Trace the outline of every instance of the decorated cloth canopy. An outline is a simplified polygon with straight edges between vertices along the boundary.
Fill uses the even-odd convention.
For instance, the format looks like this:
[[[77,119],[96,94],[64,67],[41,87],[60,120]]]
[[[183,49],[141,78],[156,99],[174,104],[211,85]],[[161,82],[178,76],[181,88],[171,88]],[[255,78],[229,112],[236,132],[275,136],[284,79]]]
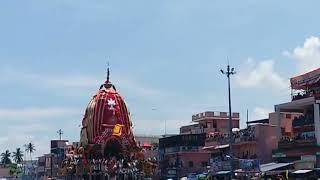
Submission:
[[[109,80],[109,69],[108,71],[108,78],[106,82],[102,85],[95,96],[90,101],[86,110],[82,123],[81,139],[80,141],[83,146],[90,144],[100,144],[105,147],[111,148],[115,148],[120,151],[128,151],[128,149],[137,147],[132,130],[132,123],[130,119],[130,114],[125,102],[121,95],[117,91],[115,87]]]

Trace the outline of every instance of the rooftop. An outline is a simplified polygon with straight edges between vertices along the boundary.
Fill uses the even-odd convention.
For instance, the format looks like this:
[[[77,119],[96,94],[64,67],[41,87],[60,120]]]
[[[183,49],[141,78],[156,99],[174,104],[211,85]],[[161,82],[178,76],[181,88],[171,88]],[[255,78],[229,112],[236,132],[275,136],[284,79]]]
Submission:
[[[229,113],[227,112],[211,111],[207,111],[205,112],[199,113],[192,116],[192,121],[195,122],[207,119],[228,119],[229,117]],[[233,120],[239,120],[240,118],[240,114],[236,112],[233,112],[231,116]]]
[[[317,69],[298,76],[294,77],[290,79],[291,87],[293,89],[298,90],[302,90],[300,89],[306,90],[310,87],[311,87],[316,84],[320,82],[320,68]]]
[[[284,167],[294,164],[292,163],[267,163],[269,164],[264,164],[260,165],[260,168],[261,172],[265,172],[273,170]]]

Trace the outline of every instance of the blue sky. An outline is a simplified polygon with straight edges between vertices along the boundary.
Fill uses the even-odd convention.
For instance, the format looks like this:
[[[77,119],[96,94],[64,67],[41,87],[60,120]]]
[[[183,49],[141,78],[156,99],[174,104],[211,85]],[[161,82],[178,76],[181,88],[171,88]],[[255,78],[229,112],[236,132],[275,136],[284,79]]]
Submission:
[[[125,98],[133,115],[136,134],[162,134],[164,130],[164,121],[167,120],[167,133],[177,133],[180,125],[190,123],[192,114],[208,110],[227,111],[226,79],[218,71],[227,64],[227,57],[238,73],[232,80],[233,110],[241,113],[243,127],[245,120],[245,112],[248,107],[251,119],[264,118],[272,111],[273,105],[290,100],[288,79],[292,76],[320,66],[320,41],[318,37],[320,26],[318,22],[320,2],[316,1],[247,1],[181,1],[104,1],[60,0],[45,1],[39,0],[22,1],[8,0],[0,2],[0,86],[1,90],[0,117],[3,129],[0,133],[0,150],[13,149],[31,141],[35,143],[38,155],[47,152],[49,148],[49,140],[57,137],[56,131],[61,127],[65,132],[63,137],[75,141],[79,138],[79,126],[87,104],[105,78],[107,60],[111,65],[111,79]]]

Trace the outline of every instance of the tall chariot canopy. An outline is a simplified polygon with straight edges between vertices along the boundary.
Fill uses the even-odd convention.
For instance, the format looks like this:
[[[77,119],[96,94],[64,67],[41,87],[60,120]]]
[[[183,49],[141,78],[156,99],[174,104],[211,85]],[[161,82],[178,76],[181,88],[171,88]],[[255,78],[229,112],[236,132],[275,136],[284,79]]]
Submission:
[[[130,117],[130,113],[124,100],[120,94],[117,91],[114,85],[111,83],[109,77],[110,75],[108,67],[108,74],[107,79],[104,84],[101,85],[97,93],[93,97],[90,101],[86,109],[84,117],[82,123],[81,138],[80,143],[81,141],[82,146],[91,145],[101,145],[105,148],[109,148],[110,149],[115,148],[117,151],[126,152],[133,148],[137,147],[134,137],[132,129],[132,123]]]

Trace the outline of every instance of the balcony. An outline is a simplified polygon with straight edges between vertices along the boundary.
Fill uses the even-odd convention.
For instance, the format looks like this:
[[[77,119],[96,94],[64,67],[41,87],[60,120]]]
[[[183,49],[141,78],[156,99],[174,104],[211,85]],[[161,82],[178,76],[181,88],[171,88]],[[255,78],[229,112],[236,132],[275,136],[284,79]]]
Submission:
[[[278,146],[279,149],[285,149],[298,148],[309,147],[316,146],[317,144],[316,139],[314,138],[310,139],[306,139],[296,140],[289,141],[287,140],[283,140],[279,141]]]
[[[233,135],[233,141],[234,145],[236,145],[250,143],[256,142],[255,133],[255,128],[253,127],[248,127],[248,128],[233,132],[232,137]],[[206,138],[206,143],[216,144],[218,145],[225,144],[229,144],[230,140],[230,136],[227,134],[223,134],[217,133],[219,134],[213,134]]]
[[[234,141],[234,145],[238,145],[252,143],[256,143],[256,139],[253,137],[246,137],[248,136],[244,137],[236,138]]]

